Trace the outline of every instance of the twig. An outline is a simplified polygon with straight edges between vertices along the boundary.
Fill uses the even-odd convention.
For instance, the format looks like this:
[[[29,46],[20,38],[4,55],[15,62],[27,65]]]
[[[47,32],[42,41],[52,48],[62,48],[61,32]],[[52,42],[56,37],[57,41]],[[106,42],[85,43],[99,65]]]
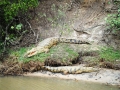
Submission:
[[[31,31],[33,32],[34,36],[36,35],[32,28],[30,23],[25,19],[25,20],[29,26]]]

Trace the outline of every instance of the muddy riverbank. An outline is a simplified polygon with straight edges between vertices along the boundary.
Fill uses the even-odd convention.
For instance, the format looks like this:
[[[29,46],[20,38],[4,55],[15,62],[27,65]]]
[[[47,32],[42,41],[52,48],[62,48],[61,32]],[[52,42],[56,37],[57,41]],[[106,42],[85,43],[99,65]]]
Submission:
[[[23,63],[25,64],[21,63],[15,62],[10,62],[2,63],[4,64],[0,66],[1,67],[0,74],[2,74],[2,76],[10,75],[14,76],[19,75],[26,76],[30,76],[45,77],[49,77],[49,78],[51,77],[65,79],[70,79],[78,81],[78,80],[94,82],[101,83],[108,85],[113,85],[120,86],[120,71],[119,67],[118,70],[115,70],[115,67],[114,69],[110,69],[110,65],[111,65],[110,63],[106,63],[106,65],[105,64],[104,62],[104,66],[108,66],[107,68],[100,67],[99,66],[100,70],[96,72],[87,73],[77,74],[72,74],[66,73],[68,74],[58,73],[54,73],[47,71],[43,70],[42,67],[43,66],[45,65],[37,61],[35,62],[36,61],[32,61],[28,63]],[[83,64],[79,64],[77,65],[81,65]],[[97,66],[96,68],[98,68]]]
[[[119,70],[105,69],[101,69],[100,71],[96,72],[87,73],[77,74],[70,74],[64,75],[60,73],[52,73],[48,71],[39,71],[37,72],[24,74],[24,76],[30,76],[45,77],[52,77],[64,79],[72,79],[77,81],[78,80],[94,82],[101,83],[108,85],[113,85],[120,86],[120,71]]]

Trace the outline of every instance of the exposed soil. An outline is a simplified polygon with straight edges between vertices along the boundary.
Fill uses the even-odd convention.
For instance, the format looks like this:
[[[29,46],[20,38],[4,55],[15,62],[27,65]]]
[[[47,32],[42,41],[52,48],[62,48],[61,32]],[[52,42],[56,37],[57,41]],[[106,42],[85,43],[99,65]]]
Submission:
[[[1,66],[0,64],[0,74],[3,75],[20,75],[24,74],[28,72],[33,72],[41,70],[41,69],[44,64],[40,62],[36,61],[31,61],[27,63],[22,63],[15,61],[5,61],[4,64],[3,62]]]

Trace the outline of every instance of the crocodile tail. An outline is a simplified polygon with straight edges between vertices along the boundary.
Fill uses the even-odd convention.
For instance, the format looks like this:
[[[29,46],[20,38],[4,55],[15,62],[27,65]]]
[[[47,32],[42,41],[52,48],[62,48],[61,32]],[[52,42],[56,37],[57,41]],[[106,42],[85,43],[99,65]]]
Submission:
[[[76,39],[69,39],[63,38],[59,38],[59,42],[63,43],[67,43],[78,44],[91,44],[89,42]]]

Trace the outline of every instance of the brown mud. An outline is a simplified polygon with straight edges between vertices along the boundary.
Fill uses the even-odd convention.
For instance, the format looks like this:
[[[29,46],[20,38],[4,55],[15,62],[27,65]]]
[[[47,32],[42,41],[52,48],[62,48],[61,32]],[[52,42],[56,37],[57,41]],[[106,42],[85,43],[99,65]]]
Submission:
[[[3,75],[11,75],[15,76],[16,75],[20,75],[24,74],[28,72],[33,72],[41,70],[41,68],[43,65],[43,63],[36,61],[31,61],[27,63],[21,63],[17,61],[11,61],[13,60],[9,61],[4,61],[0,66],[0,74]]]

